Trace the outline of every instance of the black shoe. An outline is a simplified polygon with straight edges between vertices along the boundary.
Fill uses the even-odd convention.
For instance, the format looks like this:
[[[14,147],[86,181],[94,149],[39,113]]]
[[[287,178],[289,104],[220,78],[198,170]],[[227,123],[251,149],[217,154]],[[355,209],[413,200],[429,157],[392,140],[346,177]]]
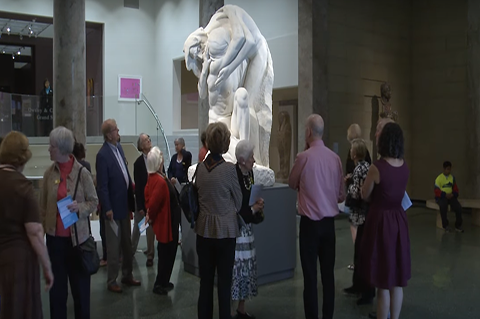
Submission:
[[[172,283],[168,283],[167,285],[163,286],[160,287],[168,292],[174,289],[174,284]]]
[[[356,304],[360,306],[363,305],[372,304],[373,302],[373,298],[368,298],[362,297],[357,300]]]
[[[351,287],[343,289],[343,292],[348,295],[357,295],[359,292],[353,287],[355,286],[351,286]]]
[[[153,293],[160,295],[167,295],[168,293],[169,292],[160,286],[158,285],[153,287]]]
[[[460,233],[464,233],[464,231],[461,227],[457,227],[456,226],[455,231]]]
[[[243,313],[240,313],[237,309],[237,316],[235,316],[239,319],[255,319],[255,316],[252,315],[246,312],[242,314]]]
[[[369,318],[373,319],[377,319],[377,313],[375,312],[370,312],[369,314]],[[390,319],[390,312],[387,317],[387,319]]]

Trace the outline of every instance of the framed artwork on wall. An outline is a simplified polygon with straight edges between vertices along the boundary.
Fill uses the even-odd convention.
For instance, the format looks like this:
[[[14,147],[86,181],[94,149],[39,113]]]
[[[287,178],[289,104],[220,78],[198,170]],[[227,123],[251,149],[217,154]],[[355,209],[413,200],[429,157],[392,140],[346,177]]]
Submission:
[[[294,162],[295,157],[297,153],[297,122],[298,124],[297,115],[297,100],[290,100],[288,101],[280,101],[277,110],[278,131],[277,134],[277,145],[280,168],[276,173],[276,177],[279,182],[288,182],[288,177]]]
[[[118,75],[118,101],[134,101],[140,99],[142,94],[142,76],[138,76]]]

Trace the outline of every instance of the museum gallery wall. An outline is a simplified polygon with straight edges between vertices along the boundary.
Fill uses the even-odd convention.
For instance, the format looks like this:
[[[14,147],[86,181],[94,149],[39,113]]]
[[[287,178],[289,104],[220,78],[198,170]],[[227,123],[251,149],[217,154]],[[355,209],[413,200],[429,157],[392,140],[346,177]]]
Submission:
[[[391,85],[392,91],[391,103],[399,115],[399,122],[406,136],[406,159],[411,170],[409,190],[413,198],[427,199],[432,197],[432,181],[446,158],[453,162],[460,189],[465,189],[468,176],[466,109],[468,102],[466,71],[467,0],[460,0],[453,6],[444,0],[431,7],[426,0],[408,1],[397,0],[386,3],[379,1],[362,2],[347,0],[329,2],[328,25],[328,95],[330,131],[330,147],[336,149],[344,163],[349,145],[346,139],[346,128],[355,121],[361,125],[364,137],[372,149],[372,99],[380,96],[380,85],[385,81]],[[139,110],[135,123],[135,106],[117,100],[118,74],[141,75],[143,80],[143,92],[151,100],[168,134],[181,127],[181,96],[174,104],[174,61],[183,57],[181,50],[186,37],[198,27],[198,0],[156,1],[141,1],[140,9],[126,9],[116,0],[86,0],[86,20],[104,24],[104,75],[105,117],[116,117],[123,135],[136,134],[136,125],[154,135],[156,127],[146,110]],[[298,4],[296,0],[229,1],[224,4],[238,4],[250,14],[267,40],[273,58],[275,75],[272,132],[277,132],[275,101],[276,90],[297,86],[298,54]],[[53,0],[4,1],[1,10],[35,15],[52,16]],[[435,125],[451,125],[451,134],[444,140],[438,140],[434,130],[427,128]],[[278,150],[271,150],[275,146],[273,133],[270,152],[271,167],[279,166]],[[452,118],[443,116],[453,106],[458,106],[459,115]],[[303,128],[303,119],[298,119],[297,130]]]

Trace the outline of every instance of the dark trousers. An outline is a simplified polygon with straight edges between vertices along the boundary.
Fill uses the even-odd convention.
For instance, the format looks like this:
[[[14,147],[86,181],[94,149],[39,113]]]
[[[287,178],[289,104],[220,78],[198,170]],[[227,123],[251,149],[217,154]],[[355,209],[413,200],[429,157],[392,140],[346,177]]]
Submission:
[[[176,224],[172,225],[173,240],[168,243],[162,243],[158,242],[157,246],[158,258],[157,269],[157,273],[156,280],[154,286],[160,286],[165,287],[170,281],[171,274],[173,269],[177,251],[179,234],[179,226],[177,222]]]
[[[457,228],[461,227],[463,222],[462,215],[462,208],[456,197],[452,197],[451,199],[443,198],[439,199],[437,202],[439,206],[442,220],[442,224],[443,228],[446,228],[449,224],[449,222],[447,218],[448,206],[449,204],[451,208],[455,213],[456,217],[455,227]]]
[[[100,216],[99,220],[100,226],[100,234],[102,242],[102,260],[107,260],[107,247],[105,229],[105,217],[101,215]]]
[[[217,239],[205,238],[201,236],[197,235],[196,246],[199,263],[200,277],[201,277],[198,304],[198,319],[213,319],[213,304],[214,300],[213,295],[214,288],[215,270],[217,270],[217,281],[219,312],[219,319],[231,319],[230,307],[231,291],[232,274],[235,256],[236,238]]]
[[[336,243],[334,218],[324,218],[319,221],[314,221],[302,215],[300,225],[299,243],[300,249],[300,256],[304,278],[304,294],[303,292],[305,317],[307,319],[318,319],[318,303],[317,280],[317,257],[320,263],[321,278],[323,289],[323,319],[332,319],[334,311],[335,293],[334,275],[335,255],[336,255],[335,248]]]
[[[66,319],[67,317],[68,282],[70,282],[70,288],[74,303],[75,319],[90,319],[90,275],[85,273],[82,269],[79,259],[70,237],[57,237],[46,235],[48,253],[50,258],[54,277],[54,283],[50,291],[50,315],[51,319]]]
[[[375,288],[370,286],[365,280],[362,274],[361,249],[361,243],[364,231],[364,224],[357,226],[357,233],[354,248],[354,265],[355,265],[353,273],[353,286],[355,290],[362,294],[362,299],[371,299],[375,297]]]

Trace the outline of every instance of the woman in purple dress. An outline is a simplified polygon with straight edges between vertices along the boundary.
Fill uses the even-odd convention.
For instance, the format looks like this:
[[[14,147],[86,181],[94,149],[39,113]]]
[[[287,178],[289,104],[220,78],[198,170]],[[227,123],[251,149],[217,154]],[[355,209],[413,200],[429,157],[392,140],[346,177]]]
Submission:
[[[368,216],[365,223],[364,236],[362,244],[362,255],[361,267],[366,281],[378,290],[377,319],[386,319],[390,309],[391,319],[399,319],[403,298],[403,287],[407,286],[407,282],[411,277],[410,245],[407,216],[402,206],[402,199],[405,193],[409,175],[409,170],[403,158],[404,154],[404,140],[403,133],[399,125],[395,123],[387,123],[383,129],[378,142],[378,152],[381,156],[380,160],[376,161],[370,168],[362,189],[363,198],[370,201]]]

